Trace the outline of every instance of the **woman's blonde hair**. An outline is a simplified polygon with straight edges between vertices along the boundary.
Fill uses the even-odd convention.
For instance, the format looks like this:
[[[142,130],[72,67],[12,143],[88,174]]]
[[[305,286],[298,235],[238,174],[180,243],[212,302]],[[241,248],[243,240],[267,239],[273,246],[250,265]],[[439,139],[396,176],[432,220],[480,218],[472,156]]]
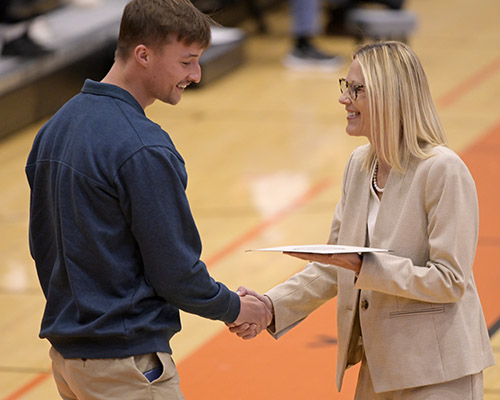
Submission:
[[[404,172],[411,156],[423,159],[430,157],[430,151],[432,147],[446,144],[446,138],[431,96],[426,76],[422,66],[416,54],[404,43],[393,41],[386,41],[361,46],[352,57],[360,63],[365,80],[365,88],[369,104],[371,119],[372,146],[364,165],[368,168],[372,163],[375,157],[375,152],[394,169],[400,172]]]

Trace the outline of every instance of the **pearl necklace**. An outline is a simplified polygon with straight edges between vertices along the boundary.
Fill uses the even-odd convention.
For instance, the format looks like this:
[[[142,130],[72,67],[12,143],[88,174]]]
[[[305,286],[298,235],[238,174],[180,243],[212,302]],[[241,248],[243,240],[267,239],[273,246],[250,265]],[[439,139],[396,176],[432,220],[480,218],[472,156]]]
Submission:
[[[375,166],[372,182],[374,189],[379,193],[383,193],[385,189],[386,188],[380,188],[377,183],[378,165],[378,161]]]

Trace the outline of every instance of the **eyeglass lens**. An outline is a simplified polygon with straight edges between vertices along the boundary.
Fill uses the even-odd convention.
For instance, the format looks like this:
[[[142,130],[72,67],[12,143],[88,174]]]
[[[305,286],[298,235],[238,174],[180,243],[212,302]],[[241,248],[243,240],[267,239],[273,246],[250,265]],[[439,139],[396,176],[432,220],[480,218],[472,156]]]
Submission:
[[[344,93],[347,88],[348,92],[348,93],[351,98],[351,99],[356,100],[357,98],[358,91],[356,87],[352,87],[354,86],[348,81],[344,78],[340,78],[342,79],[339,79],[340,86],[340,90],[342,94]]]

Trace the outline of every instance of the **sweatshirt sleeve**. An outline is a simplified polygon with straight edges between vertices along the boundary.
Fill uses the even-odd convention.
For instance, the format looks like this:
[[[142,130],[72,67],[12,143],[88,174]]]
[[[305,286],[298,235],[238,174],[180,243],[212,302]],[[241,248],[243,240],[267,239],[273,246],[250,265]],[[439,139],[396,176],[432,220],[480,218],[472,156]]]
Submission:
[[[185,191],[187,183],[187,176],[183,161],[178,155],[166,146],[153,146],[143,148],[130,157],[120,168],[116,177],[116,181],[124,214],[129,223],[131,231],[137,243],[144,266],[144,276],[157,294],[171,304],[184,311],[205,317],[230,323],[237,318],[240,308],[239,296],[227,288],[224,284],[217,282],[210,276],[204,263],[200,260],[201,250],[201,241],[193,218]]]

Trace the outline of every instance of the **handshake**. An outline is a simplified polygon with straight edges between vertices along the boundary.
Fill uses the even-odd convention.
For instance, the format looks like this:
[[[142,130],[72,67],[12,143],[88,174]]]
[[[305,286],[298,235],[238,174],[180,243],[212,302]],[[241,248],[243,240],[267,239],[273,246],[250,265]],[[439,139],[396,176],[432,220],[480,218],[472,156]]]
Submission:
[[[273,319],[273,306],[271,300],[267,297],[244,287],[239,287],[237,291],[240,297],[241,306],[240,307],[240,312],[236,320],[232,323],[227,325],[230,331],[235,334],[244,339],[251,339],[257,336],[260,332],[268,327],[271,323]]]

